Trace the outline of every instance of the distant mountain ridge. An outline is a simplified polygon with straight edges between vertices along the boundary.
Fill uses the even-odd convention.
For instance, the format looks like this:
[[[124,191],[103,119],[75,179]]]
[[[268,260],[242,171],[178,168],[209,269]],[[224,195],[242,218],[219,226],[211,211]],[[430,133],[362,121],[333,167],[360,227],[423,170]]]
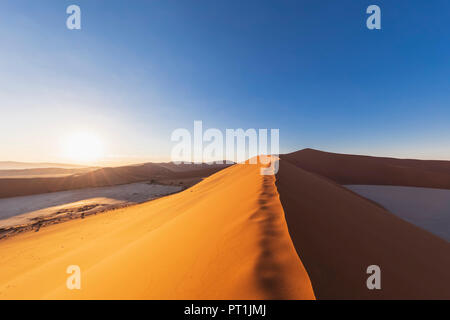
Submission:
[[[0,170],[0,178],[23,178],[44,177],[50,177],[65,176],[75,174],[79,174],[97,169],[94,167],[87,167],[85,168],[42,168],[22,169],[18,169]]]

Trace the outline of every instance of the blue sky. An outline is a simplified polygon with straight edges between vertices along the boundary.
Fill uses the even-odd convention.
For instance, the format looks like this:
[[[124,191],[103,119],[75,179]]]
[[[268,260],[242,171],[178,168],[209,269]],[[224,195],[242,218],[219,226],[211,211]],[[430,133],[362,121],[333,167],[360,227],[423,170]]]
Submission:
[[[0,40],[2,44],[0,55],[0,133],[1,137],[0,160],[41,161],[61,161],[59,137],[75,131],[94,131],[105,141],[108,160],[130,162],[145,160],[169,160],[171,146],[170,133],[180,127],[192,129],[194,120],[202,120],[204,128],[280,128],[281,153],[308,147],[338,152],[430,159],[450,159],[450,0],[433,0],[361,1],[357,0],[237,1],[187,1],[43,0],[37,1],[3,0],[0,5]],[[82,11],[82,30],[71,31],[66,28],[66,6],[78,4]],[[365,9],[372,4],[380,5],[382,14],[382,30],[367,30]]]

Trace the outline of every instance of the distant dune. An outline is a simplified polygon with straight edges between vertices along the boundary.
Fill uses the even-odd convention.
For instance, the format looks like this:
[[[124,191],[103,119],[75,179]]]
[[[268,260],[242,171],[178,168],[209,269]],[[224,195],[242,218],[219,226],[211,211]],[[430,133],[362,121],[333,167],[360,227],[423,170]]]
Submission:
[[[5,161],[0,161],[0,170],[14,170],[31,169],[54,168],[62,168],[69,169],[82,168],[87,166],[85,166],[72,164],[50,163],[39,163],[27,162]]]
[[[450,161],[412,160],[340,154],[326,152],[310,149],[303,150],[281,156],[281,158],[286,160],[307,171],[316,173],[320,175],[328,178],[340,184],[386,185],[425,187],[450,189]]]
[[[147,163],[146,164],[103,168],[63,177],[31,178],[6,178],[0,179],[0,198],[29,195],[93,187],[101,187],[155,180],[161,183],[170,183],[177,180],[184,179],[199,179],[205,177],[226,167],[226,165],[182,165]]]
[[[86,168],[48,168],[20,169],[0,170],[0,179],[5,178],[25,178],[46,177],[56,177],[69,176],[69,175],[85,173],[91,171],[98,169],[90,166]]]

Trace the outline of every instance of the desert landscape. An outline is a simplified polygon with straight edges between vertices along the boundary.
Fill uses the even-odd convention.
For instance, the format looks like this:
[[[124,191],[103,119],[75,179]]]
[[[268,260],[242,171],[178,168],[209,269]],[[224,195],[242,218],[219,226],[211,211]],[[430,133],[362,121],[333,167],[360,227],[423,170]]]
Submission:
[[[339,183],[372,184],[389,185],[393,182],[421,186],[436,182],[436,187],[442,187],[441,182],[433,180],[435,171],[444,172],[449,164],[445,162],[414,161],[334,154],[307,149],[295,153],[280,156],[280,169],[276,175],[262,176],[259,171],[261,165],[237,164],[222,169],[181,192],[148,202],[62,223],[48,225],[35,232],[24,232],[0,241],[0,298],[5,299],[378,299],[449,299],[450,242],[409,222],[399,213],[395,215],[373,200],[364,198]],[[383,290],[367,291],[365,267],[372,264],[379,264],[383,271]],[[76,264],[83,270],[83,290],[67,290],[65,283],[67,266]],[[406,169],[421,172],[420,179],[412,179],[403,175]],[[360,169],[377,164],[371,175],[359,175]],[[429,213],[414,211],[416,217],[426,217]],[[327,171],[319,173],[328,160],[336,165],[326,165]],[[388,179],[380,180],[384,173]],[[429,170],[430,177],[423,179]]]
[[[334,316],[340,307],[348,313],[347,303],[321,302],[327,300],[450,300],[450,47],[449,0],[408,1],[262,0],[106,1],[0,0],[0,35],[4,48],[0,52],[0,300],[114,300],[112,306],[98,306],[103,318],[108,310],[116,316],[122,304],[127,318],[134,311],[151,317],[198,318],[281,318],[279,312],[289,312],[295,318],[328,310]],[[115,300],[148,300],[132,307]],[[81,307],[74,310],[93,317],[91,311]]]

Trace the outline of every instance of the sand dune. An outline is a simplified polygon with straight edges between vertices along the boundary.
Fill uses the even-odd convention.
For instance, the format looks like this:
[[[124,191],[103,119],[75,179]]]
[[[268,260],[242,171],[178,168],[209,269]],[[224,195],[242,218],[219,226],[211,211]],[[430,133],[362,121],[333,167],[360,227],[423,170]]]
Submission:
[[[306,171],[287,161],[281,160],[276,183],[292,240],[309,275],[317,298],[326,299],[450,299],[450,244],[443,240],[395,216],[376,204],[363,198],[327,179]],[[381,267],[382,290],[368,290],[366,286],[366,267],[374,264]]]
[[[450,161],[417,160],[388,158],[353,155],[331,153],[310,149],[305,149],[299,151],[281,156],[282,159],[286,160],[307,171],[316,173],[320,175],[328,178],[340,184],[386,185],[392,185],[435,188],[450,189]]]
[[[183,192],[150,202],[88,218],[42,228],[39,232],[26,233],[0,242],[0,299],[22,298],[56,299],[315,299],[450,299],[450,243],[395,216],[379,205],[356,194],[331,180],[375,179],[376,174],[361,175],[351,174],[349,166],[342,168],[318,157],[319,164],[331,166],[325,178],[314,172],[328,168],[315,168],[311,159],[312,172],[305,171],[304,152],[299,157],[283,156],[277,176],[261,176],[259,165],[238,164],[216,173]],[[426,183],[436,182],[434,173],[444,169],[445,164],[430,163],[433,169],[425,169],[422,162],[398,170],[388,162],[369,159],[376,162],[379,172],[421,172],[415,177],[381,175],[383,183],[395,181],[418,183],[417,177],[432,172]],[[66,289],[66,267],[77,264],[82,269],[82,290]],[[369,290],[366,286],[367,266],[380,265],[382,290]],[[356,173],[362,174],[361,168],[356,166]]]
[[[260,176],[259,166],[242,164],[230,167],[217,173],[191,188],[180,193],[147,203],[101,215],[45,228],[37,233],[27,233],[0,242],[0,298],[117,299],[315,299],[309,278],[291,242],[276,188],[274,176]],[[66,268],[70,265],[79,265],[82,272],[82,289],[70,291],[66,287]]]

